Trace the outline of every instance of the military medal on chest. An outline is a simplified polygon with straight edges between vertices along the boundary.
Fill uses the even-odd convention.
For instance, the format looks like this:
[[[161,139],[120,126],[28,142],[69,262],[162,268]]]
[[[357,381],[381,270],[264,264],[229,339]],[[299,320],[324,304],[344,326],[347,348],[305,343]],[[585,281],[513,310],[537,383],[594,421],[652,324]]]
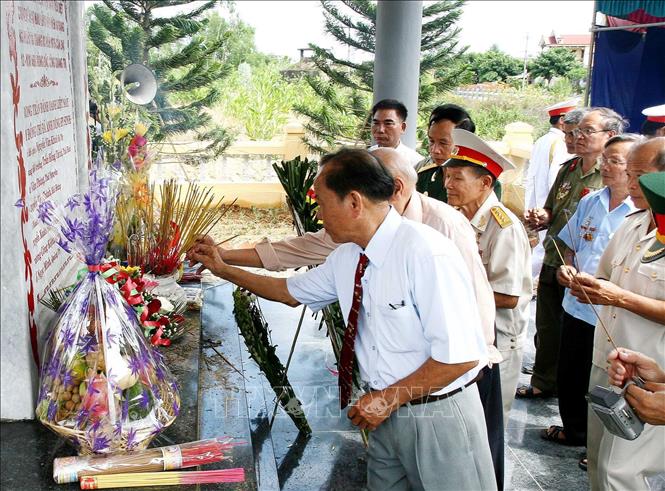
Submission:
[[[560,186],[557,191],[556,198],[557,200],[561,200],[565,198],[569,193],[571,189],[572,186],[570,182],[567,181],[563,183]]]
[[[582,231],[581,236],[584,240],[589,242],[593,240],[594,236],[594,232],[596,231],[596,227],[591,226],[591,222],[594,217],[587,217],[583,224],[580,227]]]

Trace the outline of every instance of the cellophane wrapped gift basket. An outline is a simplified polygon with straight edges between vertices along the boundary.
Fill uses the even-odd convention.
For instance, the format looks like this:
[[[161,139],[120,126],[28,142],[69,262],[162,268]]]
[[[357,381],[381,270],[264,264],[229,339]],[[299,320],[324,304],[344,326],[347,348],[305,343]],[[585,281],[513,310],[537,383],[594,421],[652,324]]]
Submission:
[[[177,384],[157,351],[152,349],[145,339],[134,309],[124,300],[119,291],[106,281],[103,275],[113,274],[113,270],[101,266],[113,226],[116,192],[116,181],[93,169],[90,176],[90,185],[87,192],[71,196],[66,203],[59,205],[46,201],[38,205],[39,218],[58,232],[58,245],[86,263],[88,271],[59,309],[57,319],[47,336],[43,352],[36,415],[41,422],[58,434],[67,438],[78,450],[79,454],[108,453],[146,448],[152,438],[173,422],[179,413],[180,402]]]

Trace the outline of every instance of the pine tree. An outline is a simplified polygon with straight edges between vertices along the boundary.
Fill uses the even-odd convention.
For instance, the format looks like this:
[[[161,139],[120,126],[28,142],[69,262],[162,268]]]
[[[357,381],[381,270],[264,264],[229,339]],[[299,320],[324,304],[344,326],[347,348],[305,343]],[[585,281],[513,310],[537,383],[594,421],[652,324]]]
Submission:
[[[220,154],[230,142],[230,136],[225,129],[213,123],[211,115],[205,110],[219,99],[219,91],[214,88],[214,83],[225,77],[230,69],[230,65],[221,62],[213,55],[223,48],[225,40],[222,36],[212,41],[202,36],[202,30],[208,21],[203,15],[218,4],[217,0],[208,1],[185,13],[169,16],[161,16],[159,11],[165,7],[184,6],[193,2],[182,0],[103,0],[103,4],[92,5],[88,30],[89,38],[94,45],[109,62],[111,71],[116,74],[132,63],[141,63],[153,70],[159,85],[153,104],[145,108],[144,115],[151,119],[152,140],[163,141],[171,135],[194,132],[197,140],[206,142],[207,146],[197,154],[198,159]],[[175,105],[172,100],[182,93],[197,94],[193,100],[184,105]]]
[[[312,106],[296,105],[295,111],[309,119],[305,125],[308,135],[306,143],[314,150],[322,152],[340,142],[368,141],[373,85],[373,58],[375,51],[376,17],[377,4],[369,0],[347,0],[337,1],[321,0],[325,21],[325,30],[340,43],[363,53],[372,60],[359,62],[337,57],[327,50],[315,45],[309,44],[313,51],[312,60],[323,76],[307,76],[307,81],[319,98],[319,104]],[[421,44],[419,111],[422,115],[428,115],[437,98],[456,85],[457,79],[466,69],[455,62],[466,48],[459,48],[457,38],[461,29],[455,26],[462,13],[463,0],[443,0],[424,7]]]

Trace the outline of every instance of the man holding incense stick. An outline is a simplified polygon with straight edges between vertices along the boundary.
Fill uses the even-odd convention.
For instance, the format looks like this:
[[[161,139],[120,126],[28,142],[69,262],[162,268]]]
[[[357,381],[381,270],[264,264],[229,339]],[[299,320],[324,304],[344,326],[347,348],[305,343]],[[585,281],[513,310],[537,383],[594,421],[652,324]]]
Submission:
[[[303,274],[286,279],[260,276],[225,264],[214,246],[199,243],[188,253],[190,260],[199,262],[213,273],[266,298],[294,306],[304,302],[316,311],[338,299],[347,324],[339,369],[340,401],[343,409],[349,402],[354,354],[357,358],[362,379],[371,389],[349,409],[348,416],[354,425],[371,430],[368,451],[368,489],[375,490],[402,488],[431,489],[496,489],[482,408],[475,383],[478,374],[487,361],[487,353],[469,274],[458,251],[451,241],[429,227],[401,218],[388,202],[394,191],[394,179],[379,160],[365,150],[344,149],[323,158],[324,165],[314,184],[319,204],[319,215],[332,239],[341,245],[329,256],[324,264]]]
[[[458,248],[471,275],[477,305],[488,350],[488,365],[483,368],[483,375],[477,384],[485,415],[489,441],[498,487],[502,488],[504,472],[504,443],[502,397],[499,362],[503,359],[495,344],[495,310],[494,295],[478,250],[475,233],[467,218],[448,204],[420,193],[416,192],[417,174],[410,163],[394,149],[378,148],[370,152],[379,158],[394,179],[395,189],[389,201],[396,211],[405,218],[430,226],[451,240]],[[341,244],[334,243],[326,229],[273,242],[266,239],[251,248],[219,251],[222,259],[229,264],[242,266],[263,267],[269,270],[282,270],[288,267],[297,267],[323,263],[329,254]],[[514,396],[514,385],[508,401],[508,409]],[[204,243],[215,243],[211,238],[203,238]],[[515,354],[509,349],[512,358]]]
[[[607,358],[615,345],[643,353],[661,365],[665,365],[665,244],[665,225],[660,200],[655,217],[651,212],[645,196],[646,192],[664,194],[662,180],[658,189],[651,187],[643,192],[638,182],[642,182],[645,174],[665,171],[665,138],[659,137],[633,147],[628,156],[627,172],[629,193],[636,208],[640,210],[628,216],[609,243],[600,260],[595,277],[585,273],[578,273],[570,291],[581,302],[603,305],[595,331],[590,386],[608,385]],[[593,412],[589,411],[587,437],[588,471],[592,489],[644,489],[646,477],[665,471],[663,453],[665,438],[665,427],[646,425],[641,435],[632,442],[612,435]]]
[[[609,108],[590,108],[573,132],[575,147],[578,156],[563,164],[551,189],[544,207],[527,210],[525,216],[528,226],[534,230],[548,230],[544,243],[545,253],[538,283],[536,314],[536,350],[534,367],[530,385],[522,386],[517,389],[516,398],[543,398],[555,396],[557,391],[556,381],[560,338],[560,330],[564,289],[557,281],[556,274],[561,263],[552,242],[558,240],[558,246],[562,245],[557,236],[576,208],[581,198],[587,194],[602,187],[599,161],[604,145],[609,138],[623,132],[626,123],[621,116]]]

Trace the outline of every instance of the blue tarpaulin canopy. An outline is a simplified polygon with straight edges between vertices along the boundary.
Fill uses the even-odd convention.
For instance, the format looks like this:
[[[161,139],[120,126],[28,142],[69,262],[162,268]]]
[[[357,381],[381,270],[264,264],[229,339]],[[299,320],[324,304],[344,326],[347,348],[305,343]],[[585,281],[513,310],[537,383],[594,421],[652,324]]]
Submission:
[[[665,14],[665,1],[644,0],[640,1],[612,0],[597,0],[596,9],[606,15],[623,19],[639,24],[663,23],[663,26],[647,26],[641,29],[634,29],[635,25],[626,25],[624,30],[613,28],[596,28],[594,34],[593,67],[591,81],[591,105],[609,107],[621,114],[630,121],[628,131],[639,132],[642,123],[645,119],[641,112],[644,108],[665,103]]]

